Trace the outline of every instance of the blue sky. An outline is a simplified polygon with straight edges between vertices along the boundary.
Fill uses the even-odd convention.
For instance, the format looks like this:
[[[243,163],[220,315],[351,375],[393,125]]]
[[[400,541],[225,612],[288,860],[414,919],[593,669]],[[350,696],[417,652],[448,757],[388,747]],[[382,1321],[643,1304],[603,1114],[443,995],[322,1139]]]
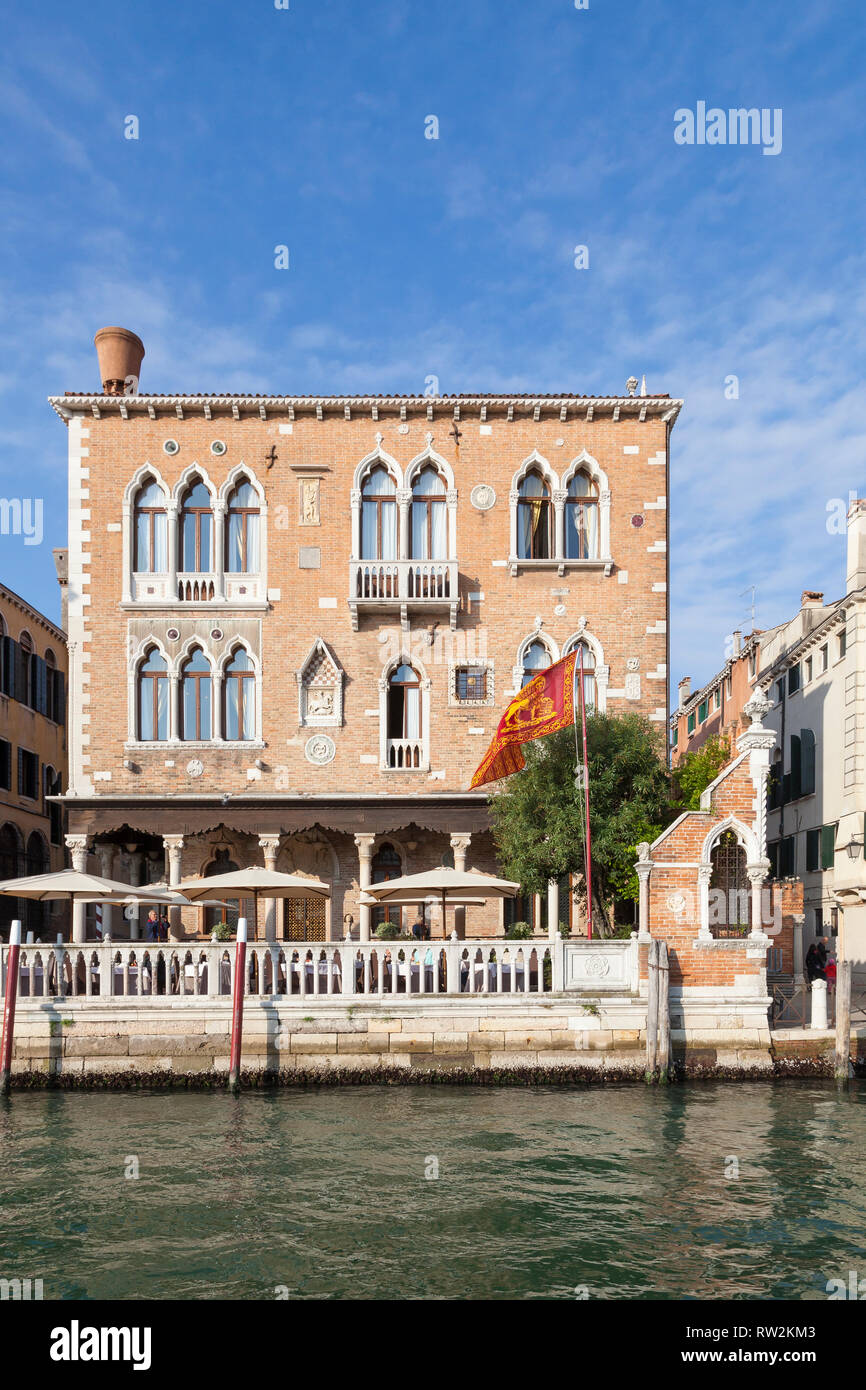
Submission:
[[[44,402],[48,393],[98,386],[92,333],[106,322],[132,327],[146,342],[142,388],[158,391],[419,391],[434,373],[444,392],[487,390],[620,392],[631,373],[687,402],[672,439],[672,675],[704,680],[721,665],[726,633],[750,625],[747,586],[757,586],[757,625],[769,626],[795,611],[803,587],[838,596],[844,585],[844,538],[827,531],[827,503],[866,491],[862,377],[866,354],[866,197],[864,193],[866,6],[832,0],[805,7],[769,0],[698,6],[678,0],[590,0],[586,11],[569,0],[363,0],[292,0],[286,12],[269,0],[155,0],[130,7],[89,0],[85,11],[51,1],[6,17],[0,93],[0,495],[45,498],[44,544],[0,535],[0,578],[56,617],[60,612],[50,547],[65,543],[65,431]],[[782,108],[783,145],[775,158],[752,146],[679,146],[673,141],[675,110],[707,106]],[[291,270],[274,270],[274,245],[290,246]],[[124,140],[124,118],[139,117],[140,139]],[[589,269],[573,267],[575,245],[589,246]],[[439,140],[424,139],[426,116],[439,117]],[[726,399],[725,378],[739,377],[739,400]]]

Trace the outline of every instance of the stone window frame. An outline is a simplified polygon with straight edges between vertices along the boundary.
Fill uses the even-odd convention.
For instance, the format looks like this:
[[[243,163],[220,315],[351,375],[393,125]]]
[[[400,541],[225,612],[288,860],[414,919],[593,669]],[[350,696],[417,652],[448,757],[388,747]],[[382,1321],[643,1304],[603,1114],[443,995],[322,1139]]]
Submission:
[[[398,775],[416,775],[430,771],[431,694],[432,682],[422,662],[405,650],[401,650],[386,663],[378,680],[379,702],[379,763],[380,771]],[[421,765],[417,768],[391,768],[388,762],[388,693],[391,675],[403,664],[411,666],[418,673],[421,698]]]
[[[151,607],[188,609],[191,603],[178,597],[181,499],[192,478],[199,477],[211,495],[213,519],[213,570],[214,598],[202,601],[206,607],[225,606],[233,608],[266,608],[268,560],[268,509],[264,488],[253,469],[241,459],[229,472],[220,487],[213,482],[206,468],[194,460],[184,469],[173,488],[167,484],[159,469],[149,461],[145,461],[133,474],[125,489],[122,504],[122,606],[137,609]],[[235,596],[229,599],[226,592],[225,543],[228,497],[242,478],[249,482],[259,498],[259,570],[245,575],[250,581],[255,580],[260,597]],[[146,478],[152,478],[164,495],[167,519],[167,571],[149,576],[133,570],[134,551],[135,500]],[[137,582],[149,577],[164,591],[151,598],[135,598]],[[243,572],[231,572],[228,577],[234,584],[246,577]]]
[[[127,672],[127,691],[128,734],[124,748],[130,750],[171,750],[224,748],[238,750],[264,747],[263,731],[263,697],[262,664],[248,640],[238,635],[230,638],[225,644],[222,655],[217,658],[209,647],[209,643],[198,634],[190,635],[173,658],[158,634],[150,632],[133,645],[129,653]],[[224,669],[238,647],[243,647],[252,662],[255,688],[255,737],[250,740],[228,740],[223,737],[223,689]],[[212,667],[212,736],[210,740],[185,740],[180,737],[182,685],[182,669],[193,648],[201,648]],[[141,740],[138,736],[138,692],[139,668],[152,648],[157,649],[166,662],[169,683],[168,738],[164,740]]]
[[[562,643],[561,656],[565,657],[581,642],[585,643],[592,652],[595,660],[596,712],[600,714],[606,713],[610,667],[605,662],[603,646],[600,640],[590,629],[581,625]]]
[[[457,558],[457,519],[458,495],[452,465],[432,447],[432,434],[427,434],[425,447],[413,457],[404,470],[396,459],[383,448],[384,437],[380,432],[376,437],[376,447],[363,457],[355,467],[350,498],[351,520],[351,560],[354,564],[365,558],[361,553],[362,492],[365,479],[376,466],[383,465],[394,481],[397,510],[397,562],[410,562],[412,485],[414,480],[426,465],[432,465],[445,482],[447,518],[447,560],[454,562]]]
[[[464,659],[450,661],[448,673],[448,707],[466,710],[479,709],[491,707],[495,704],[495,671],[493,658],[479,658],[474,660]],[[483,700],[463,700],[457,696],[457,672],[465,668],[484,668],[487,673],[487,686],[486,695]]]
[[[568,570],[603,569],[607,578],[614,567],[610,547],[610,524],[611,494],[607,475],[594,457],[584,447],[571,460],[560,479],[547,458],[535,448],[522,461],[512,478],[509,493],[509,515],[510,529],[508,567],[513,578],[522,570],[536,570],[555,569],[560,576]],[[553,555],[546,559],[519,559],[517,547],[519,488],[526,475],[533,471],[539,472],[548,487],[553,508]],[[598,557],[584,559],[573,559],[565,557],[565,509],[568,487],[575,474],[582,471],[591,478],[598,490]]]
[[[318,636],[295,674],[298,690],[298,723],[300,728],[342,728],[344,717],[344,699],[345,671],[329,644],[320,636]],[[312,662],[317,655],[322,655],[332,663],[337,673],[337,681],[335,689],[335,712],[331,715],[309,715],[306,710],[306,692],[309,688],[304,683],[305,673]]]

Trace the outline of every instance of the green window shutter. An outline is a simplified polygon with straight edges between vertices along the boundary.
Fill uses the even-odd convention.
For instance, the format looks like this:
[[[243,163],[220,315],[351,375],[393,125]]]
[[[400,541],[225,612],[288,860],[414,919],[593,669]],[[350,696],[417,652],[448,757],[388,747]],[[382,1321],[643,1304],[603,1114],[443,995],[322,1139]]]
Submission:
[[[836,824],[823,826],[821,833],[821,869],[826,870],[834,868],[835,854],[835,842]]]
[[[688,734],[693,733],[695,728],[695,714],[691,713],[688,717],[687,724],[687,730]]]
[[[801,755],[800,759],[801,769],[801,794],[805,796],[815,792],[816,782],[816,742],[814,732],[810,729],[800,729],[800,735]]]
[[[806,868],[808,872],[818,871],[821,866],[820,861],[821,829],[813,829],[806,832]]]
[[[706,721],[708,714],[708,701],[704,700],[699,706],[698,713],[698,720],[700,724]]]

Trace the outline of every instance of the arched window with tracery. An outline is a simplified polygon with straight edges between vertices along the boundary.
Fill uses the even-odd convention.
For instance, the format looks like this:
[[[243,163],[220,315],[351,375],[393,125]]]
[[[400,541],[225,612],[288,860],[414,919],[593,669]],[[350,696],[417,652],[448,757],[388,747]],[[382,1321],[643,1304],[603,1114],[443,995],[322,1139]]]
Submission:
[[[165,573],[168,569],[167,516],[164,494],[158,483],[152,478],[144,480],[136,495],[134,506],[134,571],[142,573]]]
[[[583,670],[583,695],[586,712],[596,709],[597,704],[596,667],[596,660],[594,652],[588,643],[584,641],[579,641],[569,646],[568,651],[574,651],[576,655],[575,669],[574,673],[576,694],[579,698],[577,681],[579,681],[581,665]]]
[[[224,667],[223,690],[223,723],[224,739],[231,741],[248,741],[256,738],[255,670],[251,659],[245,649],[238,647]]]
[[[138,739],[144,742],[165,742],[169,736],[169,683],[167,662],[156,647],[151,647],[138,667]]]
[[[711,851],[710,906],[710,931],[717,938],[739,937],[748,934],[750,921],[750,887],[746,870],[747,858],[745,849],[740,845],[734,831],[728,828],[720,837]]]
[[[181,738],[186,741],[206,741],[212,738],[213,721],[212,716],[213,685],[211,665],[201,648],[194,648],[181,668]]]
[[[241,479],[229,495],[225,547],[225,566],[228,573],[257,573],[260,567],[260,500],[251,483],[246,479]]]
[[[539,473],[531,469],[525,476],[518,486],[517,525],[517,554],[519,559],[549,559],[553,553],[553,518],[549,487]]]
[[[211,494],[201,478],[193,478],[183,495],[181,502],[180,551],[180,570],[186,573],[207,573],[212,570],[213,552],[213,515]]]
[[[542,671],[550,667],[552,663],[551,653],[543,641],[536,639],[527,646],[524,652],[522,662],[523,674],[520,686],[524,686],[533,679]]]
[[[588,474],[581,470],[575,473],[569,482],[565,502],[565,557],[571,559],[590,559],[598,557],[598,489]]]
[[[396,483],[386,468],[381,464],[375,466],[367,475],[362,487],[361,516],[361,559],[396,560],[398,552]]]
[[[412,485],[411,524],[411,558],[423,560],[445,560],[448,554],[446,488],[443,479],[432,465],[427,465],[420,472]]]
[[[424,764],[423,726],[420,676],[410,664],[402,663],[393,672],[388,680],[386,717],[387,755],[388,766],[395,769],[421,768]]]

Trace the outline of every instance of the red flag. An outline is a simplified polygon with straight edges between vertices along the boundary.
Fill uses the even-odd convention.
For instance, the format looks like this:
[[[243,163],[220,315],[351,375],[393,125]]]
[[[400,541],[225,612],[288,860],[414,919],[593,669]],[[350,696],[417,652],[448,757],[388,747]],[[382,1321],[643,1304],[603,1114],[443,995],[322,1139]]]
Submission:
[[[527,683],[513,699],[501,720],[495,735],[471,782],[471,789],[520,771],[525,765],[521,744],[558,731],[574,723],[574,669],[577,656],[572,652]]]

